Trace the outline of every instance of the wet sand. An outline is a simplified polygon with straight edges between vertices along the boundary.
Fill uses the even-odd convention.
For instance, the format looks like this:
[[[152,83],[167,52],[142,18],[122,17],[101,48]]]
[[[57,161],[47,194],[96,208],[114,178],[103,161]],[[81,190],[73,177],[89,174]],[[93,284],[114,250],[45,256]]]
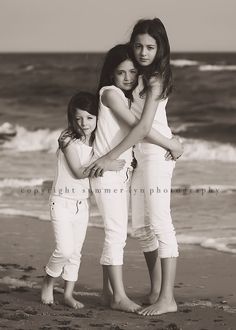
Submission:
[[[63,282],[58,279],[55,294],[56,303],[52,306],[42,305],[40,301],[40,287],[44,273],[43,269],[54,246],[53,235],[50,222],[36,220],[24,217],[1,217],[0,249],[1,253],[0,266],[0,329],[22,329],[26,330],[41,329],[111,329],[115,330],[126,329],[187,330],[198,330],[235,329],[236,319],[236,291],[235,287],[236,269],[236,255],[223,253],[205,249],[192,245],[181,245],[175,288],[175,294],[179,309],[177,313],[148,317],[140,316],[136,314],[114,311],[101,305],[100,300],[102,274],[99,260],[104,236],[102,230],[90,227],[87,236],[83,251],[83,257],[78,282],[76,286],[76,297],[85,304],[85,308],[78,310],[73,310],[63,305],[62,292]],[[149,281],[144,259],[140,251],[138,243],[133,238],[128,238],[125,254],[124,279],[128,295],[137,302],[141,303],[142,299],[149,289]]]

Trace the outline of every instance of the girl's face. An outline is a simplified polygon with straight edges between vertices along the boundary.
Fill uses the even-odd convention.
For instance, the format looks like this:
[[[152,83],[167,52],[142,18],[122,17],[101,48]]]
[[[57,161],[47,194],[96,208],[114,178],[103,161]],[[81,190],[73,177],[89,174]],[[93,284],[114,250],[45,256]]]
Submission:
[[[92,115],[86,111],[81,109],[76,109],[75,117],[78,124],[82,129],[83,130],[86,137],[90,137],[90,136],[95,129],[96,127],[96,118],[98,118],[94,115]]]
[[[148,34],[146,33],[144,34],[140,34],[136,36],[133,49],[134,51],[134,55],[138,63],[142,66],[147,66],[151,64],[152,64],[153,60],[154,60],[157,53],[157,44],[155,39]]]
[[[132,61],[127,59],[119,64],[116,69],[115,69],[113,78],[114,80],[114,85],[122,90],[127,91],[131,90],[135,85],[137,80],[137,75],[138,73]]]

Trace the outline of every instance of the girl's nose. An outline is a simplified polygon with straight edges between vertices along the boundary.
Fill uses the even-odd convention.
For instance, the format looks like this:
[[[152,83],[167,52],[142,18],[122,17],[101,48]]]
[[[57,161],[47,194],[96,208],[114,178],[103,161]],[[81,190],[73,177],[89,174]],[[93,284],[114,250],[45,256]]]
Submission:
[[[141,51],[141,55],[145,56],[147,52],[146,53],[146,48],[144,47],[142,47]]]
[[[127,73],[125,73],[125,81],[128,81],[129,79],[129,74]]]
[[[86,126],[86,120],[85,119],[81,119],[81,123],[82,127]]]

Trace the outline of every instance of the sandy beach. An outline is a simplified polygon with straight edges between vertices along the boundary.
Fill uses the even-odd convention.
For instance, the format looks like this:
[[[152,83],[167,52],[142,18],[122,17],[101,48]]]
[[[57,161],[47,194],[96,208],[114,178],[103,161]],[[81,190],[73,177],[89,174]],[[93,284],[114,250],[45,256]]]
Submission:
[[[85,304],[85,308],[78,310],[73,310],[63,305],[62,292],[63,282],[58,279],[55,291],[55,297],[56,303],[52,306],[42,305],[40,301],[40,287],[44,273],[43,269],[53,248],[53,235],[50,222],[36,220],[24,217],[6,217],[1,218],[1,229],[0,249],[1,253],[0,266],[0,329],[32,329],[104,329],[123,330],[142,329],[195,330],[235,329],[236,319],[236,296],[235,287],[236,265],[236,255],[218,252],[192,245],[181,245],[175,288],[175,295],[179,308],[179,312],[160,316],[144,317],[136,314],[114,311],[100,305],[101,281],[102,274],[99,259],[103,241],[103,229],[89,227],[83,251],[83,257],[78,282],[76,286],[76,296]],[[144,296],[148,291],[148,276],[144,260],[136,240],[128,238],[125,254],[124,281],[129,296],[140,304]]]

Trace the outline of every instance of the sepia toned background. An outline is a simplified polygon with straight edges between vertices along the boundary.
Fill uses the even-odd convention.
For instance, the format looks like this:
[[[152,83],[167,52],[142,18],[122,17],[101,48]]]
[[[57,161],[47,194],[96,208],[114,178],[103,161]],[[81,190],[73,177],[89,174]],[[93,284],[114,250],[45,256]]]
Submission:
[[[236,306],[236,295],[231,285],[235,276],[236,236],[235,213],[236,181],[236,44],[234,39],[236,24],[234,16],[236,6],[234,1],[207,0],[198,2],[190,0],[171,1],[148,0],[144,1],[74,0],[0,0],[0,219],[2,225],[0,283],[3,287],[3,302],[8,301],[4,308],[2,325],[9,321],[7,305],[14,306],[14,311],[25,329],[36,329],[45,326],[41,317],[45,311],[52,317],[50,309],[42,311],[39,306],[39,291],[43,268],[54,244],[49,219],[48,200],[55,167],[55,152],[57,148],[57,139],[62,129],[66,127],[66,109],[69,98],[78,90],[96,91],[99,75],[105,52],[116,44],[127,42],[137,19],[159,17],[165,25],[172,49],[171,59],[174,81],[174,91],[168,102],[167,115],[172,131],[183,139],[185,153],[177,163],[173,180],[172,213],[183,258],[177,274],[177,300],[193,313],[192,307],[201,308],[189,318],[199,318],[199,323],[187,323],[186,315],[172,316],[171,320],[184,329],[199,329],[200,325],[213,329],[219,325],[223,329],[230,329]],[[82,286],[77,291],[89,292],[96,298],[101,287],[99,275],[92,277],[85,266],[93,260],[99,269],[99,256],[102,244],[102,221],[96,206],[92,201],[88,245],[84,252],[85,265],[82,269]],[[127,251],[128,258],[134,255],[140,268],[135,291],[138,298],[148,286],[147,275],[138,246],[132,238]],[[26,308],[23,315],[18,313],[17,299],[25,306],[33,306],[39,318],[37,323]],[[119,314],[116,325],[120,327],[128,318]],[[219,311],[224,311],[224,321],[213,322],[219,315]],[[99,317],[103,318],[95,308],[99,304],[95,299],[95,305],[89,301]],[[94,237],[100,237],[99,247],[93,245]],[[123,329],[135,329],[137,325],[134,318],[132,328],[127,325]],[[149,326],[143,320],[137,319],[144,329]],[[202,307],[210,308],[207,315],[201,313]],[[54,329],[56,323],[50,318],[49,326]],[[14,318],[9,329],[17,326]],[[195,264],[191,256],[202,260]],[[82,328],[86,329],[90,326],[82,322]],[[59,309],[57,317],[61,316],[63,309]],[[26,296],[18,293],[26,289]],[[223,262],[225,273],[221,274]],[[189,264],[194,270],[191,274]]]

